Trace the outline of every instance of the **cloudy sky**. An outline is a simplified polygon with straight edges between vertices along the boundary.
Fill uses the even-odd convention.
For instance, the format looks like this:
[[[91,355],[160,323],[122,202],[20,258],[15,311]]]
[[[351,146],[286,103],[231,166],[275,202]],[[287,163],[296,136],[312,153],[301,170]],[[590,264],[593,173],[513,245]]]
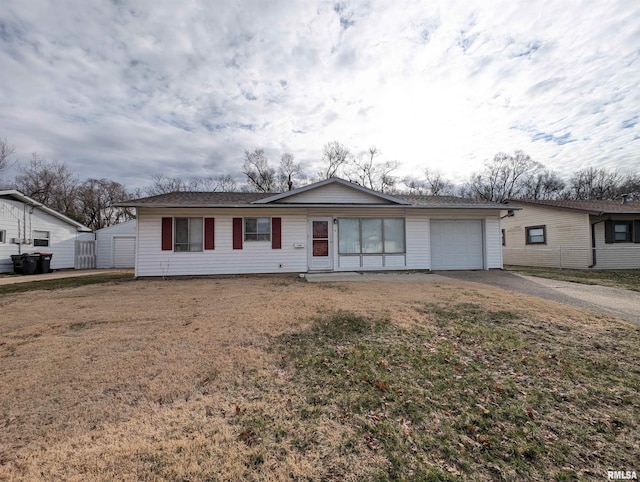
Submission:
[[[564,176],[587,166],[616,168],[627,173],[640,171],[640,3],[636,0],[579,1],[449,0],[375,0],[326,2],[315,0],[138,0],[3,0],[0,12],[0,136],[16,146],[16,159],[27,159],[34,150],[44,158],[62,160],[81,177],[107,177],[132,186],[144,185],[154,173],[185,177],[229,173],[238,175],[244,150],[263,148],[272,160],[289,151],[311,171],[321,156],[323,144],[337,139],[357,154],[373,144],[382,152],[381,160],[397,160],[403,165],[400,174],[417,174],[426,167],[443,170],[449,177],[462,179],[499,151],[522,150]]]

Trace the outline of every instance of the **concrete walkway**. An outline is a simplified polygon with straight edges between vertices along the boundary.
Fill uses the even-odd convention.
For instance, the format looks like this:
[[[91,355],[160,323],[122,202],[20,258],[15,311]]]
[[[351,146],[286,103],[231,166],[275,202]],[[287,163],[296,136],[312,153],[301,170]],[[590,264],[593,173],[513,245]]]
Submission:
[[[51,273],[28,275],[13,275],[4,277],[0,277],[0,286],[5,285],[30,282],[44,281],[54,279],[58,279],[93,275],[109,273],[112,274],[131,272],[133,277],[133,270],[119,269],[93,269],[91,270],[71,270],[55,271]]]
[[[447,278],[437,274],[422,272],[394,272],[383,273],[385,272],[338,272],[316,273],[309,273],[305,275],[307,281],[312,283],[323,282],[362,281],[393,281],[414,280],[429,281],[446,280]]]

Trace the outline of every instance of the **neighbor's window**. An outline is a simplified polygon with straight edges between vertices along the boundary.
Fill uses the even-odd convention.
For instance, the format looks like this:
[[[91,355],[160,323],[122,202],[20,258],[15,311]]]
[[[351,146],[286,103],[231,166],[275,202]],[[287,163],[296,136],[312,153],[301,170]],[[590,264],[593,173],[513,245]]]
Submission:
[[[174,251],[179,252],[198,252],[203,250],[203,218],[175,218],[175,222]]]
[[[33,233],[33,247],[48,247],[50,244],[50,234],[48,231],[44,231],[34,230]]]
[[[0,243],[6,243],[6,230],[0,230]]]
[[[338,223],[338,242],[340,254],[392,254],[405,252],[405,227],[403,218],[339,218]]]
[[[244,237],[245,241],[270,241],[271,225],[271,219],[267,217],[265,218],[244,218]]]
[[[614,223],[614,242],[632,242],[632,221],[624,222],[618,222],[620,221]]]
[[[526,227],[526,244],[546,244],[546,226],[533,226],[531,227]]]

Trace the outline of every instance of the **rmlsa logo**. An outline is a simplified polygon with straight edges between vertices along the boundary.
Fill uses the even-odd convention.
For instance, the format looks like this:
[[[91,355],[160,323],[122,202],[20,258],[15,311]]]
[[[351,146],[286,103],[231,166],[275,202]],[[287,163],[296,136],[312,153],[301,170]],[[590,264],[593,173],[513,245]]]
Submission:
[[[637,476],[636,471],[615,471],[609,470],[607,472],[608,476],[608,480],[637,480]]]

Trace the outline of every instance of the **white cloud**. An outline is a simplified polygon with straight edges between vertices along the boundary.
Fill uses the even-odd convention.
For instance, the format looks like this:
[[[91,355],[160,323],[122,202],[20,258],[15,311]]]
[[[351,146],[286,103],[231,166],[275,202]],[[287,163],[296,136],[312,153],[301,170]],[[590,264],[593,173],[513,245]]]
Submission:
[[[476,2],[370,1],[303,2],[277,1],[212,2],[193,0],[178,4],[164,0],[90,4],[67,1],[35,3],[12,0],[0,11],[0,135],[16,145],[23,160],[34,150],[48,158],[63,160],[82,177],[111,177],[132,186],[144,183],[151,174],[196,175],[238,171],[244,149],[264,147],[275,160],[285,149],[310,166],[319,159],[324,143],[338,139],[357,152],[374,143],[387,159],[400,160],[404,173],[435,167],[461,179],[499,151],[524,150],[549,167],[566,175],[588,164],[637,171],[640,130],[637,114],[640,103],[640,3],[628,1],[592,3],[582,2]]]

